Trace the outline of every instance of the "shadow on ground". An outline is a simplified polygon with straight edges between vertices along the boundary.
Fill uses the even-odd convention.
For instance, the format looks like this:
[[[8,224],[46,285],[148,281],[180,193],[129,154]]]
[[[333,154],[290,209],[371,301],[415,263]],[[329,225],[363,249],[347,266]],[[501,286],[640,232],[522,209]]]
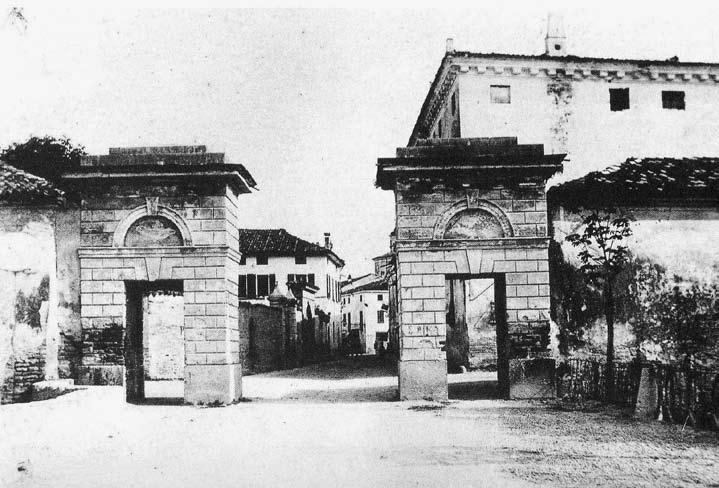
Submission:
[[[374,356],[359,356],[351,358],[311,365],[301,368],[243,376],[243,397],[256,401],[289,401],[326,403],[382,402],[398,400],[395,362],[391,359]]]

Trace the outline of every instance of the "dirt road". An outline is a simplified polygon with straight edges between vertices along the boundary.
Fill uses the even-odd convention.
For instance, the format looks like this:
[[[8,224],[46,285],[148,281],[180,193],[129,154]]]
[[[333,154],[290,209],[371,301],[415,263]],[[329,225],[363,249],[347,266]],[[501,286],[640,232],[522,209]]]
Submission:
[[[637,486],[719,486],[719,435],[656,423],[639,423],[623,418],[620,412],[585,413],[556,411],[545,404],[494,400],[454,401],[444,404],[385,402],[393,393],[393,379],[380,364],[357,371],[356,364],[345,362],[245,378],[245,394],[255,399],[224,408],[201,408],[167,405],[131,405],[124,403],[122,387],[92,387],[48,401],[0,406],[0,486],[78,487],[165,486],[239,487],[272,486],[414,487]],[[354,402],[361,392],[368,401]],[[336,392],[326,390],[334,384]]]

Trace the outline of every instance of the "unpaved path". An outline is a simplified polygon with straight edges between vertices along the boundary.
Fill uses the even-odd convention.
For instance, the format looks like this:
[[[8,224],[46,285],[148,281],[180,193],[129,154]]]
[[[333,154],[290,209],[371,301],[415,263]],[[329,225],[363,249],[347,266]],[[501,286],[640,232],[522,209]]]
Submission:
[[[357,379],[391,382],[371,386],[392,393],[397,383],[380,367],[359,372],[351,362],[262,375],[284,381],[309,380],[287,391],[287,385],[255,390],[265,397],[223,408],[197,408],[185,406],[125,404],[120,387],[93,387],[44,402],[0,406],[0,486],[77,487],[221,487],[290,486],[335,487],[500,487],[545,486],[592,487],[719,486],[719,436],[714,433],[696,433],[692,429],[655,423],[638,423],[625,419],[620,412],[583,413],[554,411],[545,404],[491,400],[453,401],[446,404],[388,402],[351,402],[353,388],[337,388],[346,393],[347,402],[331,400],[334,394],[307,387],[314,380],[342,386]],[[246,395],[254,380],[256,388],[262,387],[262,376],[246,377]]]

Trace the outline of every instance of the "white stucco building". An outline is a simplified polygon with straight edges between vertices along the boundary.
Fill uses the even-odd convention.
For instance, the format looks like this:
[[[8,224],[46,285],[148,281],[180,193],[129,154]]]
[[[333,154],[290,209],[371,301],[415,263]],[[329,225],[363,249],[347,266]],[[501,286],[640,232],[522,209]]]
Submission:
[[[284,229],[239,229],[240,250],[241,254],[239,284],[239,300],[265,303],[277,284],[300,283],[305,284],[305,303],[311,303],[311,309],[319,308],[323,312],[330,315],[328,337],[333,350],[337,348],[341,341],[341,272],[345,262],[333,251],[329,233],[325,233],[323,245],[306,241],[289,233]]]
[[[342,287],[342,319],[344,326],[347,331],[354,329],[359,330],[363,353],[372,354],[378,352],[375,348],[375,344],[382,342],[385,348],[387,347],[387,335],[389,327],[389,297],[387,283],[382,277],[370,274],[349,282]]]
[[[622,162],[629,157],[677,157],[716,156],[719,152],[719,110],[719,63],[683,62],[676,59],[656,60],[594,58],[567,54],[567,41],[560,26],[552,24],[549,30],[544,54],[505,54],[457,51],[449,39],[447,51],[425,100],[408,145],[413,145],[418,139],[437,138],[517,137],[519,144],[543,144],[547,154],[568,153],[563,179],[569,179]]]

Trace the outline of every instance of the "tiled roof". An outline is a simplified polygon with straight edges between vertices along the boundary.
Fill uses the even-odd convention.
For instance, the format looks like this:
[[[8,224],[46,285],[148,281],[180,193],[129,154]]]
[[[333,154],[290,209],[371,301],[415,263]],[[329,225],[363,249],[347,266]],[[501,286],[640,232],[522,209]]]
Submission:
[[[384,278],[380,278],[371,282],[363,284],[355,288],[350,289],[345,291],[345,293],[352,293],[364,291],[388,291],[388,286],[387,282]]]
[[[719,204],[719,158],[703,157],[699,158],[630,158],[618,166],[613,166],[601,171],[596,171],[574,180],[549,188],[548,198],[552,204],[571,209],[583,208],[604,208],[619,205],[630,205],[645,206],[668,200],[675,204],[715,205]]]
[[[36,176],[16,168],[6,163],[0,162],[0,202],[20,204],[47,203],[57,203],[63,201],[65,193],[43,178]]]
[[[278,256],[328,256],[338,262],[343,267],[344,261],[340,258],[331,250],[319,245],[304,240],[289,233],[284,229],[239,229],[239,245],[241,253],[250,255],[263,254]]]

